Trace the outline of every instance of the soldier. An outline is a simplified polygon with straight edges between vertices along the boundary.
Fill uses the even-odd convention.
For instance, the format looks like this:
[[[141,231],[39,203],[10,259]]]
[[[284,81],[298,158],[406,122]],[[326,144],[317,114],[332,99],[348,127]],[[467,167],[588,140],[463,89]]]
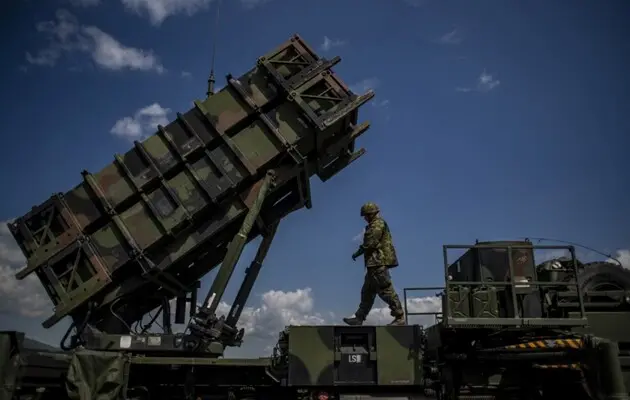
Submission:
[[[377,294],[389,307],[395,320],[388,325],[405,325],[404,311],[398,296],[392,284],[389,269],[398,266],[398,262],[390,231],[386,222],[380,217],[378,205],[369,201],[361,207],[361,215],[368,224],[365,229],[363,243],[352,256],[353,261],[362,254],[367,271],[361,291],[361,301],[355,316],[351,318],[344,318],[343,321],[349,325],[362,325],[371,309]]]

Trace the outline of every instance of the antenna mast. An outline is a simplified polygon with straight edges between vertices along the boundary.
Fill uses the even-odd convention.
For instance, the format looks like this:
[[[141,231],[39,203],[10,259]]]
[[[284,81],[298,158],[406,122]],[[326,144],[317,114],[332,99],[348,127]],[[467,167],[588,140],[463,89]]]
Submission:
[[[213,30],[212,46],[211,67],[210,74],[208,80],[207,94],[207,98],[211,97],[214,93],[215,76],[214,72],[215,60],[216,56],[217,38],[218,27],[220,12],[220,8],[221,0],[216,0],[216,12],[214,25]]]

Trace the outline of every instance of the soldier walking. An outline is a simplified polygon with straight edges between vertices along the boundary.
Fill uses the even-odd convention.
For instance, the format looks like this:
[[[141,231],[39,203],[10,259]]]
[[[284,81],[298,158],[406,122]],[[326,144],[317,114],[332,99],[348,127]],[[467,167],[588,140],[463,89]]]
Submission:
[[[390,313],[395,319],[388,325],[405,325],[404,310],[392,283],[389,269],[399,266],[390,231],[388,225],[380,215],[379,207],[375,203],[369,202],[361,206],[361,216],[367,221],[362,244],[352,256],[353,261],[363,254],[365,266],[367,270],[361,292],[361,301],[355,316],[351,318],[342,318],[345,323],[353,326],[362,325],[373,306],[377,294],[390,307]]]

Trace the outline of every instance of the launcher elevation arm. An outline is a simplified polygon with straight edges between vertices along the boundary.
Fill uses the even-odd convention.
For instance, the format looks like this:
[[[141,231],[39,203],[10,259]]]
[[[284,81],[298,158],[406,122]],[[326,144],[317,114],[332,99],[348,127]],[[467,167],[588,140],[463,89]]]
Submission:
[[[216,354],[222,354],[225,346],[238,346],[242,341],[244,330],[237,330],[236,325],[254,284],[277,229],[278,221],[264,228],[263,238],[254,260],[248,269],[228,316],[219,318],[216,317],[216,310],[219,304],[244,248],[254,223],[263,224],[259,218],[261,209],[267,195],[274,185],[275,172],[271,169],[261,181],[256,198],[250,207],[238,232],[229,244],[225,257],[209,291],[202,305],[189,323],[187,329],[187,335],[184,340],[184,344],[188,349]]]

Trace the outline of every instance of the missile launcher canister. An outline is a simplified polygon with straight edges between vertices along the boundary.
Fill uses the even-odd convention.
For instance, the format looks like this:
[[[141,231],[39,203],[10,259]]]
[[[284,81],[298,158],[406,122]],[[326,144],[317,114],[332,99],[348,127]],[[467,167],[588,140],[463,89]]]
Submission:
[[[239,78],[228,75],[225,88],[203,101],[196,101],[189,111],[178,114],[169,125],[157,127],[157,132],[124,154],[115,156],[114,161],[98,172],[82,171],[82,182],[64,194],[56,194],[8,226],[27,259],[27,266],[16,275],[19,280],[36,273],[54,304],[54,314],[43,323],[47,328],[69,315],[80,320],[90,308],[91,325],[112,333],[110,310],[126,327],[162,304],[160,298],[170,297],[187,290],[209,271],[222,262],[230,242],[239,230],[270,170],[275,176],[246,241],[251,240],[292,211],[310,206],[309,178],[315,174],[324,182],[364,153],[363,148],[355,152],[355,139],[369,128],[369,123],[358,124],[358,108],[374,97],[373,91],[357,96],[330,69],[341,60],[320,58],[298,35],[258,59],[255,67]]]

